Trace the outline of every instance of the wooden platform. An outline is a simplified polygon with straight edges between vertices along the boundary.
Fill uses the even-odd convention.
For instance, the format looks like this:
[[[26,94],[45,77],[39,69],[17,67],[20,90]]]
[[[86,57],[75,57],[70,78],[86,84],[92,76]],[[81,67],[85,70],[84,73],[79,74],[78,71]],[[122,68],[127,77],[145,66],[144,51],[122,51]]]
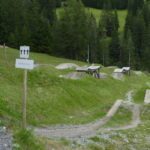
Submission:
[[[150,89],[146,90],[144,102],[146,104],[150,104]]]
[[[126,74],[130,75],[130,67],[121,67],[123,68],[118,68],[114,70],[114,73],[121,73],[119,74],[123,73],[121,74]]]
[[[92,75],[96,78],[100,78],[100,72],[101,66],[88,66],[90,67],[83,66],[85,67],[80,67],[76,68],[76,71],[79,72],[85,72]]]

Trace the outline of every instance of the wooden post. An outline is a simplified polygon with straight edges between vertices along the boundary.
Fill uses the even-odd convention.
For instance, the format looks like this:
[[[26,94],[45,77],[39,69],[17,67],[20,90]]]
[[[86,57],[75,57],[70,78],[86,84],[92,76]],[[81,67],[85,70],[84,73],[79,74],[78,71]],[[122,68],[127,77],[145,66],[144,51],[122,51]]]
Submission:
[[[9,66],[10,66],[9,62],[8,61],[6,48],[6,44],[4,42],[3,46],[4,50],[4,55],[6,64]]]
[[[24,130],[26,127],[26,108],[27,94],[27,71],[25,68],[24,72],[24,76],[23,89],[23,94],[22,107],[22,115],[23,119],[22,117],[23,121],[22,119],[22,126]]]
[[[90,53],[89,55],[90,52],[89,51],[90,49],[88,44],[88,50],[87,54],[88,58],[87,59],[88,65],[90,62],[89,58],[90,60]]]
[[[130,68],[128,74],[130,76],[131,62],[131,53],[129,48],[129,66]]]
[[[105,60],[104,49],[103,52],[103,66],[105,66]]]

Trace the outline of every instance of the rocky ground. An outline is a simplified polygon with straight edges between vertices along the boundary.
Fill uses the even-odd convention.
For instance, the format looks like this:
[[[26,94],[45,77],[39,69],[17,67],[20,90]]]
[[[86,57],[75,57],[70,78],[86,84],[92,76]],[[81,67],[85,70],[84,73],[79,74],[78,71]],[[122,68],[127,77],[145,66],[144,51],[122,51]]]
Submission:
[[[0,128],[0,150],[12,150],[12,136],[8,133],[5,131],[5,127],[1,127],[3,128]]]

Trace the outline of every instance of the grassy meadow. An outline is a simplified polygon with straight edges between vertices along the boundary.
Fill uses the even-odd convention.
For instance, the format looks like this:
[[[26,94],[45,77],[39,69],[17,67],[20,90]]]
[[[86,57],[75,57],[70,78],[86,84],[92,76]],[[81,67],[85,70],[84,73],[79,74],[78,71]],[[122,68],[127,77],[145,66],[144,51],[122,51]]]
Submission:
[[[97,119],[105,115],[108,110],[117,99],[121,99],[125,98],[125,94],[130,90],[135,90],[133,91],[138,92],[135,96],[138,102],[143,102],[143,97],[138,98],[139,91],[144,88],[145,90],[149,86],[145,84],[149,80],[149,76],[144,74],[142,76],[138,76],[134,74],[130,77],[125,77],[124,81],[115,80],[111,76],[113,69],[111,68],[103,68],[102,72],[108,73],[108,78],[99,80],[94,78],[91,76],[87,76],[80,80],[63,79],[58,76],[69,72],[73,72],[75,70],[58,70],[54,67],[60,63],[69,62],[75,63],[81,66],[87,64],[83,62],[74,61],[61,58],[52,57],[45,54],[31,53],[31,59],[35,59],[35,63],[50,64],[41,66],[31,71],[28,71],[28,90],[27,113],[27,120],[29,125],[34,125],[38,126],[42,125],[63,124],[83,124]],[[3,48],[1,48],[0,58],[0,99],[1,103],[0,108],[0,115],[2,119],[2,123],[10,125],[10,126],[17,125],[19,126],[21,121],[21,108],[22,94],[23,74],[23,70],[19,69],[15,69],[15,58],[17,58],[19,54],[19,51],[9,48],[6,49],[5,54]]]
[[[35,64],[44,64],[31,71],[28,71],[28,87],[27,110],[27,122],[29,126],[46,126],[60,124],[84,124],[103,117],[117,99],[124,99],[127,92],[133,89],[134,93],[134,101],[143,104],[145,89],[150,88],[149,83],[150,78],[148,74],[137,75],[132,71],[131,77],[127,76],[122,80],[117,80],[112,78],[111,75],[115,67],[103,67],[101,71],[109,76],[105,79],[97,79],[87,75],[83,78],[79,80],[74,80],[61,78],[58,76],[74,71],[73,69],[61,70],[55,69],[55,66],[61,63],[74,63],[80,66],[87,65],[85,62],[81,62],[60,58],[53,57],[45,54],[31,53],[30,58],[35,60]],[[19,57],[19,51],[15,49],[9,48],[6,49],[0,48],[0,126],[5,126],[16,131],[21,127],[21,113],[23,86],[23,70],[15,68],[15,59]],[[65,140],[58,141],[43,139],[42,141],[43,145],[35,144],[34,145],[34,140],[30,140],[31,138],[30,133],[25,131],[21,131],[16,134],[15,140],[22,146],[26,148],[30,145],[33,145],[33,150],[37,147],[36,149],[42,150],[41,146],[44,145],[49,145],[47,146],[59,150],[61,146],[68,150],[72,149],[69,142]],[[130,122],[132,114],[122,107],[105,127],[123,125]],[[143,113],[148,114],[148,110],[144,108],[145,111],[142,113],[142,120],[146,121],[145,125],[148,129],[148,117],[144,117]],[[87,147],[81,147],[82,150],[86,149],[93,150],[95,149],[95,145],[87,145]],[[141,125],[137,130],[139,134],[145,129]],[[111,146],[111,143],[107,142],[107,146]],[[81,150],[78,146],[77,150]],[[146,134],[144,130],[144,135]],[[128,132],[124,134],[128,134]]]

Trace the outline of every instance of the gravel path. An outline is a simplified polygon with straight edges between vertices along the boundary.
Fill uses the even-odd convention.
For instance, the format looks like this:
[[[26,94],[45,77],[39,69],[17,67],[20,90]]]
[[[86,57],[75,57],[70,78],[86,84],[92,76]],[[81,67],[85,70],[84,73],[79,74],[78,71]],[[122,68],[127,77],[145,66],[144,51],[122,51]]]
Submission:
[[[35,128],[34,131],[36,135],[44,137],[58,138],[62,138],[61,137],[72,139],[70,138],[75,138],[88,137],[93,136],[95,135],[98,128],[99,127],[105,124],[109,119],[108,117],[104,117],[104,118],[100,120],[97,122],[84,125],[73,126],[57,127],[38,128]]]
[[[91,123],[83,125],[70,125],[60,126],[41,128],[36,128],[34,129],[34,133],[38,136],[46,137],[51,138],[66,138],[70,139],[79,138],[86,138],[91,137],[96,135],[98,130],[99,129],[103,131],[118,130],[124,130],[137,127],[137,126],[140,122],[140,105],[129,102],[123,102],[123,100],[117,100],[110,110],[108,112],[106,116],[101,119]],[[133,114],[132,116],[132,120],[130,124],[122,127],[116,128],[100,128],[109,121],[115,114],[119,108],[121,106],[125,107],[131,110]]]
[[[105,128],[98,130],[101,131],[113,131],[111,130],[115,131],[120,130],[125,130],[133,128],[135,128],[141,123],[140,116],[140,111],[141,105],[132,103],[122,103],[122,107],[123,106],[131,110],[132,112],[132,120],[130,124],[120,127],[109,128]]]
[[[60,138],[62,137],[71,139],[72,138],[90,137],[95,135],[97,131],[98,127],[99,128],[108,122],[112,116],[111,113],[114,114],[115,114],[116,110],[116,108],[120,108],[119,107],[122,102],[122,100],[117,100],[110,110],[109,111],[107,115],[103,118],[94,122],[88,124],[82,125],[60,126],[51,127],[43,128],[35,128],[34,131],[36,135],[44,137]]]
[[[12,150],[12,135],[9,134],[4,131],[3,132],[0,128],[0,150]]]
[[[48,127],[40,128],[34,128],[34,131],[35,135],[44,137],[53,138],[64,138],[71,139],[84,138],[88,138],[94,136],[99,132],[101,131],[120,130],[126,130],[128,129],[137,127],[140,123],[140,107],[142,107],[138,104],[135,104],[132,99],[134,92],[135,91],[131,90],[125,95],[125,100],[117,100],[105,116],[97,121],[82,125],[60,125]],[[130,111],[132,112],[132,119],[130,123],[125,126],[110,128],[102,128],[102,126],[106,124],[116,113],[120,107],[120,106],[124,107]]]

